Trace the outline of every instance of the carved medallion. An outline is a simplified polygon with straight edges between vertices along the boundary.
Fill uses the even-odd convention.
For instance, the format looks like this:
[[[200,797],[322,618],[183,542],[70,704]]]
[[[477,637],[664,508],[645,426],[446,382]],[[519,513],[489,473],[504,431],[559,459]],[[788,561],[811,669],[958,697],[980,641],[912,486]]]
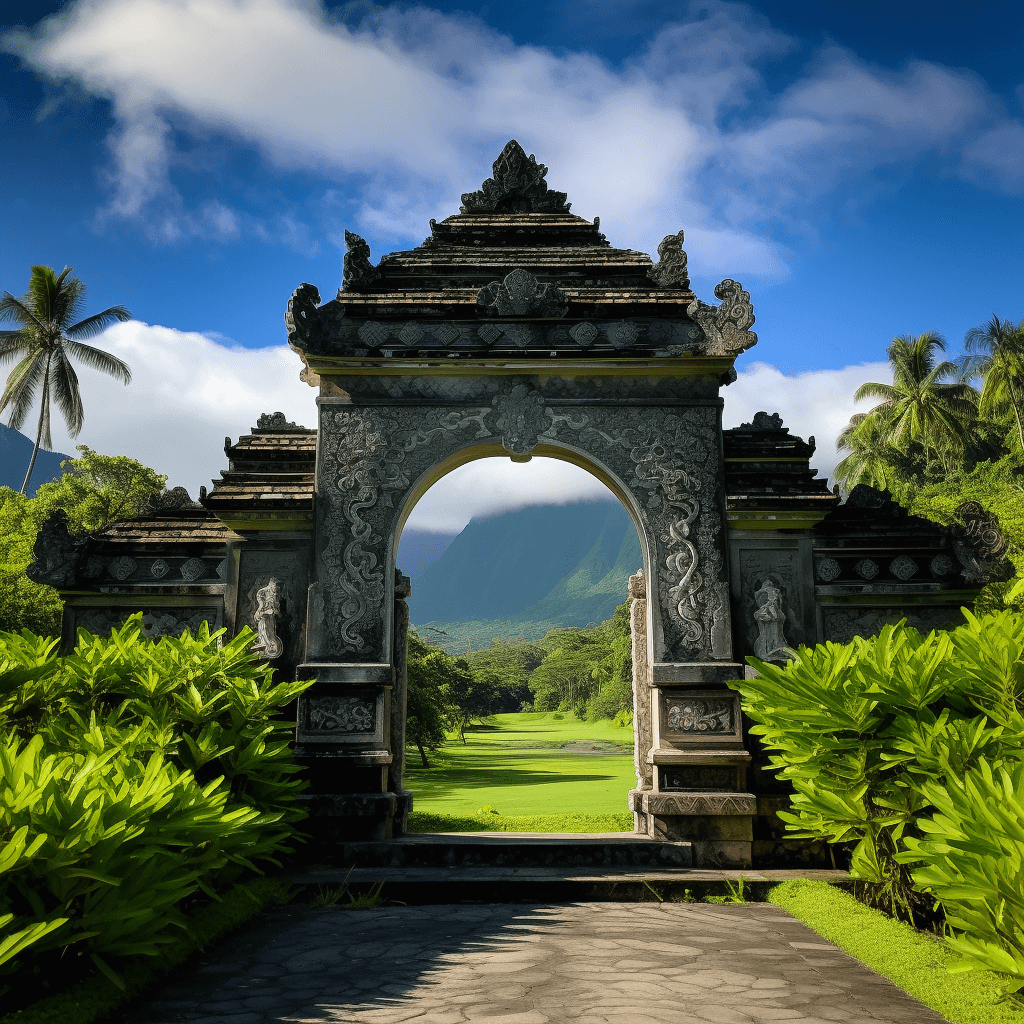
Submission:
[[[930,563],[930,570],[935,577],[943,577],[949,575],[952,571],[954,567],[953,559],[948,555],[943,553],[935,556]]]
[[[600,333],[597,327],[590,323],[584,322],[569,329],[569,334],[578,345],[583,348],[588,348],[596,340]]]
[[[558,317],[564,315],[568,307],[568,301],[559,287],[552,283],[541,284],[535,276],[525,269],[519,268],[512,271],[500,282],[493,282],[480,290],[477,296],[478,311],[487,315],[508,316],[528,316]]]
[[[390,335],[390,331],[386,325],[372,321],[367,321],[358,329],[358,335],[361,341],[370,348],[376,348],[386,344]]]
[[[549,415],[546,409],[543,396],[524,385],[516,385],[510,392],[494,397],[492,404],[499,414],[496,426],[501,433],[502,444],[506,451],[518,455],[529,454],[537,446],[540,434],[550,426]]]
[[[834,580],[839,576],[841,571],[840,566],[837,560],[830,557],[822,558],[817,564],[816,569],[816,574],[819,580],[826,582],[830,582]]]
[[[89,558],[83,571],[83,576],[89,579],[95,579],[103,574],[105,567],[105,562],[100,558],[94,556]]]
[[[890,573],[900,579],[906,581],[918,571],[918,566],[912,559],[905,555],[900,555],[890,563],[889,568]]]
[[[612,326],[609,330],[609,339],[613,347],[617,349],[622,349],[627,348],[634,344],[638,336],[638,331],[635,325],[629,321],[623,321]]]
[[[416,323],[406,323],[399,332],[398,337],[404,344],[411,347],[415,345],[423,338],[424,332]]]
[[[855,572],[863,579],[869,580],[875,577],[879,571],[878,565],[873,561],[869,559],[861,559],[854,567]]]
[[[159,558],[154,561],[150,567],[150,573],[153,578],[160,579],[167,575],[169,569],[169,565],[164,559]]]
[[[503,334],[502,328],[494,324],[484,324],[477,331],[478,335],[485,344],[489,346],[499,339]]]
[[[137,561],[126,555],[112,561],[108,567],[108,572],[116,579],[122,581],[128,578],[137,570]]]
[[[181,566],[180,571],[182,578],[189,582],[194,581],[206,575],[206,567],[204,563],[201,559],[193,557],[189,559]]]

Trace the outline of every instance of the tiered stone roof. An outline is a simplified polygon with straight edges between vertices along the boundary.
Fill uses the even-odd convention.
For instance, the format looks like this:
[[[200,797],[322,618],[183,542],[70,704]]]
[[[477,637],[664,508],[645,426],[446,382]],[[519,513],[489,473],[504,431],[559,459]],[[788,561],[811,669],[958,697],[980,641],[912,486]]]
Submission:
[[[221,470],[221,478],[203,502],[206,508],[232,529],[241,532],[253,530],[306,530],[312,527],[317,431],[287,421],[282,413],[261,416],[258,424],[234,443],[225,438],[225,452],[229,460],[228,470]]]
[[[758,412],[751,423],[723,431],[728,522],[735,529],[806,529],[821,520],[839,503],[839,497],[828,489],[828,481],[816,478],[817,471],[808,466],[815,449],[814,437],[806,441],[789,433],[778,414]]]
[[[505,357],[555,356],[613,358],[702,356],[731,357],[756,342],[749,296],[736,281],[724,281],[715,289],[722,306],[700,303],[690,288],[682,231],[662,239],[657,264],[645,253],[611,247],[598,224],[572,214],[564,195],[548,188],[545,168],[513,141],[506,146],[481,190],[464,195],[461,212],[430,225],[430,236],[417,248],[387,255],[374,267],[366,241],[347,231],[344,279],[336,298],[321,306],[318,289],[306,283],[294,292],[286,317],[290,344],[318,371],[326,359],[501,355]]]

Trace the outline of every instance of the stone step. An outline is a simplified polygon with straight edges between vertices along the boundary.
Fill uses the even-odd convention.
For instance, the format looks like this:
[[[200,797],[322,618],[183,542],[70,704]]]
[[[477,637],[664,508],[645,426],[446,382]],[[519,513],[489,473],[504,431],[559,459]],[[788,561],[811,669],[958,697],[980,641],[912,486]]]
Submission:
[[[687,842],[654,840],[646,836],[628,833],[568,834],[482,832],[410,834],[388,842],[356,842],[338,843],[324,850],[326,866],[341,868],[518,868],[551,868],[561,870],[585,868],[615,869],[634,868],[689,868],[693,863],[692,845]]]

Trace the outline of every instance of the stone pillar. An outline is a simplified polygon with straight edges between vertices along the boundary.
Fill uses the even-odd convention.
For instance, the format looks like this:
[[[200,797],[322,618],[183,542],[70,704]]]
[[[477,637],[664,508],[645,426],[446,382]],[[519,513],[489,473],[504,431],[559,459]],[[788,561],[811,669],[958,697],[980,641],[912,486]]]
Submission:
[[[403,788],[408,688],[408,662],[407,639],[409,623],[409,611],[407,600],[411,593],[411,580],[396,569],[395,579],[394,654],[395,679],[391,705],[391,748],[392,760],[389,771],[389,790],[397,795],[397,803],[393,825],[394,836],[407,832],[408,815],[413,806],[413,794]]]
[[[629,804],[634,813],[634,830],[639,833],[649,833],[647,817],[639,809],[643,793],[652,790],[653,770],[649,760],[652,740],[650,669],[647,628],[648,601],[645,575],[642,568],[629,578],[628,591],[631,600],[630,617],[633,700],[634,761],[638,787],[628,794]]]

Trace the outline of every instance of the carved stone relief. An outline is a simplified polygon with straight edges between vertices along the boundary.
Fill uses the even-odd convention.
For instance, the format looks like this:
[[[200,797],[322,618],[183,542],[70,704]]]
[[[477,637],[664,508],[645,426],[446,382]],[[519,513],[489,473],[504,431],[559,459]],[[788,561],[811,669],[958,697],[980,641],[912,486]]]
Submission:
[[[514,316],[562,317],[568,309],[568,302],[564,294],[556,284],[550,283],[541,284],[535,276],[525,269],[519,268],[512,271],[501,281],[493,282],[480,290],[476,299],[480,313],[505,317]]]
[[[143,635],[153,639],[163,636],[180,636],[186,629],[195,634],[203,621],[208,623],[211,632],[219,628],[220,615],[217,608],[205,607],[129,609],[122,608],[82,609],[77,611],[75,625],[95,635],[104,635],[116,628],[120,628],[135,611],[142,610]]]
[[[969,501],[961,504],[956,511],[964,526],[962,534],[953,541],[953,550],[962,566],[964,579],[969,583],[983,583],[1008,578],[1012,573],[1012,567],[1006,558],[1009,545],[994,516],[987,514],[979,502]]]
[[[683,733],[717,733],[730,734],[734,732],[733,711],[733,700],[729,699],[667,695],[663,697],[663,722],[668,731]]]
[[[380,278],[380,270],[371,265],[369,244],[357,234],[345,230],[344,234],[346,246],[343,274],[343,290],[356,291],[365,291]]]
[[[683,790],[738,791],[737,770],[732,767],[723,767],[703,765],[659,769],[659,787],[661,791]]]
[[[247,625],[259,636],[259,621],[257,615],[260,591],[267,587],[272,579],[276,580],[276,596],[278,607],[275,618],[275,633],[282,646],[281,657],[288,651],[294,652],[301,649],[303,643],[306,605],[305,596],[308,583],[307,563],[293,551],[287,549],[246,552],[241,559],[239,579],[240,604],[238,626]]]
[[[631,600],[630,613],[632,668],[633,676],[634,750],[634,763],[637,780],[637,788],[642,791],[651,789],[653,785],[653,768],[648,762],[648,753],[653,745],[650,683],[651,675],[648,656],[647,617],[648,605],[646,577],[642,569],[628,579],[628,593]]]
[[[567,213],[571,210],[565,193],[550,190],[545,179],[548,167],[537,162],[533,154],[528,157],[518,142],[512,140],[504,148],[492,167],[492,177],[484,181],[480,190],[462,195],[461,211],[465,213],[482,212],[536,212]]]
[[[133,575],[137,568],[137,562],[129,556],[124,556],[112,561],[108,567],[108,571],[111,576],[120,581],[123,581]]]
[[[748,549],[740,552],[740,588],[746,646],[746,651],[765,661],[787,657],[789,653],[783,650],[807,642],[804,624],[802,620],[804,607],[800,587],[802,581],[796,569],[795,554],[791,551],[780,550]],[[779,627],[781,643],[776,645],[772,623],[767,619],[777,613],[782,615]],[[778,593],[772,597],[764,588],[767,583]],[[768,656],[757,652],[770,649],[779,652]]]
[[[688,290],[690,285],[687,266],[687,254],[683,251],[684,233],[681,229],[676,235],[666,235],[658,247],[659,262],[648,271],[648,276],[662,288],[674,287]]]
[[[199,579],[204,578],[207,574],[205,563],[200,558],[189,558],[180,568],[180,576],[189,583]]]
[[[894,576],[905,581],[909,579],[917,572],[918,567],[915,561],[906,555],[900,555],[889,564],[889,572]]]
[[[784,633],[786,617],[783,607],[783,593],[769,577],[754,594],[758,606],[753,615],[758,628],[758,636],[754,645],[755,656],[763,661],[785,659],[791,655],[790,647]]]
[[[825,557],[818,561],[816,567],[816,575],[819,580],[826,583],[832,582],[840,575],[841,569],[839,563],[836,559],[829,557]]]
[[[727,659],[731,654],[727,587],[723,575],[716,409],[705,407],[674,409],[614,407],[560,408],[514,379],[486,406],[382,408],[329,407],[321,409],[319,518],[320,576],[329,606],[325,621],[334,653],[389,656],[382,648],[386,588],[384,574],[387,540],[410,483],[451,453],[485,440],[500,442],[512,454],[525,454],[541,443],[567,442],[599,459],[626,482],[644,516],[657,549],[658,585],[664,644],[672,661]]]
[[[922,608],[911,613],[901,610],[825,607],[822,611],[824,639],[839,643],[849,643],[855,636],[870,637],[876,635],[884,625],[897,623],[904,618],[911,627],[925,633],[935,629],[953,629],[963,624],[962,614],[955,608]]]
[[[709,355],[728,355],[737,354],[756,344],[757,335],[749,329],[755,321],[752,303],[749,295],[738,282],[727,278],[714,288],[715,296],[722,300],[721,306],[712,307],[696,299],[687,306],[687,313],[703,330],[707,340],[706,350]]]
[[[255,592],[253,618],[256,624],[257,638],[252,645],[252,650],[269,661],[278,659],[284,653],[284,643],[277,634],[278,620],[281,614],[281,605],[278,591],[279,585],[278,579],[273,577]]]
[[[360,733],[373,733],[376,728],[376,701],[361,697],[313,697],[306,698],[308,720],[310,728],[317,732]]]

